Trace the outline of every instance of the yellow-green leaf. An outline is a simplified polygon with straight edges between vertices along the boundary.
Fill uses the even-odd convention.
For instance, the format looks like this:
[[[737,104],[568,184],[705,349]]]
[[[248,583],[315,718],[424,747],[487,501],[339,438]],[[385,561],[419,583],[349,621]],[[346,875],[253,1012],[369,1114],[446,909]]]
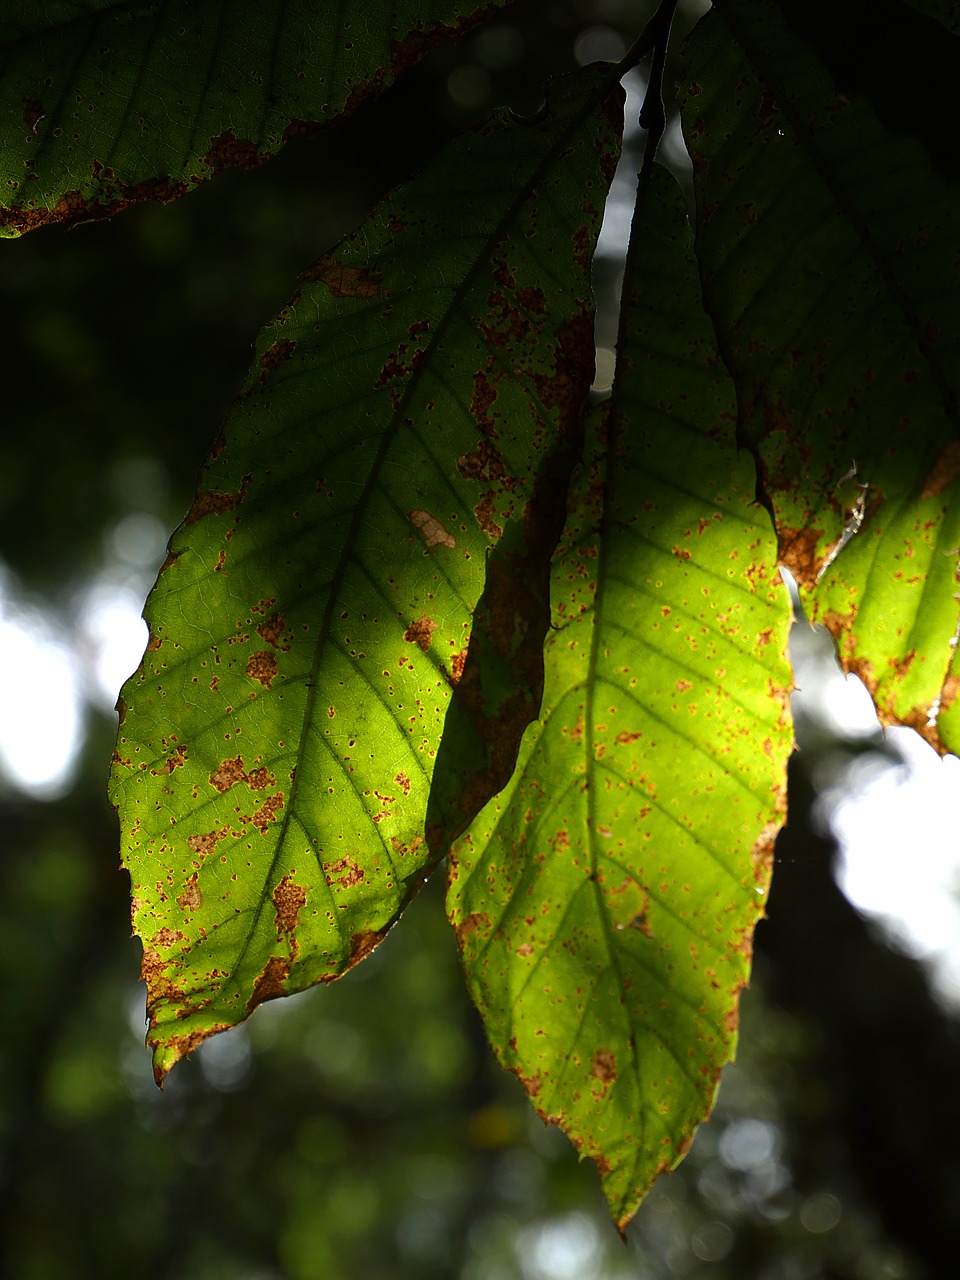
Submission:
[[[768,888],[773,838],[782,819],[786,758],[792,741],[786,712],[788,599],[778,579],[770,521],[753,500],[753,462],[735,451],[733,389],[718,360],[709,322],[702,313],[689,232],[679,190],[665,171],[657,168],[639,198],[622,307],[617,377],[609,412],[597,418],[552,574],[553,626],[546,645],[544,709],[524,737],[515,778],[482,812],[451,853],[448,908],[460,940],[466,976],[499,1059],[519,1076],[541,1116],[560,1125],[597,1165],[614,1217],[624,1227],[659,1171],[675,1166],[712,1104],[721,1068],[735,1047],[739,992],[748,979],[752,932]]]
[[[133,878],[133,924],[142,941],[157,1077],[205,1037],[242,1019],[262,1000],[334,978],[364,957],[382,937],[458,825],[462,827],[493,791],[487,754],[518,738],[540,700],[537,665],[516,672],[510,705],[489,707],[477,750],[434,772],[452,692],[466,672],[472,618],[492,563],[512,562],[544,575],[563,517],[567,479],[579,451],[580,412],[593,370],[590,258],[619,145],[621,91],[607,69],[594,67],[552,85],[544,117],[528,124],[501,113],[456,141],[421,175],[390,197],[355,235],[313,266],[296,297],[259,339],[255,363],[147,606],[151,638],[142,669],[125,687],[112,791],[121,816],[124,861]],[[544,597],[519,628],[546,630],[550,614]],[[513,621],[502,618],[510,651]]]

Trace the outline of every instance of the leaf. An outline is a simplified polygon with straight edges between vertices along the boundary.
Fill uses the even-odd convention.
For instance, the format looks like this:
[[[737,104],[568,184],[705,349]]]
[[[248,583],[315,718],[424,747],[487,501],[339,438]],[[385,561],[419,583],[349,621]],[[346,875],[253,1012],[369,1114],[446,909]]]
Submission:
[[[151,636],[142,669],[124,688],[111,794],[120,810],[125,863],[133,880],[133,926],[141,938],[157,1078],[204,1038],[246,1017],[260,1001],[335,978],[375,947],[440,855],[454,825],[462,827],[491,794],[482,781],[486,757],[460,759],[432,786],[437,749],[454,688],[465,671],[472,616],[485,584],[487,556],[518,557],[535,577],[562,526],[567,479],[580,447],[577,431],[594,361],[589,263],[618,149],[622,96],[610,68],[590,68],[550,87],[547,112],[538,123],[522,124],[501,113],[450,145],[430,168],[387,200],[358,232],[308,271],[303,288],[258,341],[256,360],[145,610]],[[541,689],[516,689],[528,717],[492,712],[486,732],[503,736],[513,754]],[[543,599],[539,618],[538,648],[550,617]],[[474,807],[464,811],[453,793],[467,789]],[[523,669],[515,680],[542,679],[542,672]]]
[[[725,361],[737,384],[740,438],[754,450],[778,533],[780,558],[799,581],[809,613],[826,624],[837,638],[843,667],[859,675],[874,697],[882,722],[910,724],[941,751],[960,742],[960,673],[956,660],[960,453],[957,387],[960,317],[955,301],[960,272],[956,249],[957,155],[953,129],[945,151],[942,120],[932,118],[928,96],[896,116],[881,74],[891,39],[913,31],[921,50],[937,44],[936,65],[960,77],[960,41],[944,27],[893,1],[871,8],[870,39],[842,42],[858,4],[722,0],[690,36],[684,55],[683,120],[694,163],[699,216],[697,248],[706,299]]]
[[[295,136],[324,129],[379,93],[436,44],[460,34],[495,12],[504,0],[407,0],[373,6],[352,0],[336,5],[300,0],[274,5],[251,0],[224,0],[199,6],[186,0],[162,0],[129,8],[98,0],[66,4],[47,0],[22,7],[0,27],[3,72],[0,88],[0,174],[0,234],[15,235],[49,223],[111,216],[136,201],[176,199],[225,168],[255,168]]]
[[[752,503],[753,467],[733,446],[733,397],[701,305],[680,191],[665,171],[655,167],[648,189],[640,191],[624,291],[617,379],[609,418],[594,416],[589,452],[553,567],[553,625],[546,644],[546,681],[540,721],[527,729],[513,782],[485,808],[450,855],[448,909],[459,937],[467,980],[499,1059],[519,1077],[543,1119],[558,1123],[597,1165],[615,1219],[623,1229],[657,1174],[677,1163],[712,1104],[722,1065],[734,1052],[739,992],[747,981],[752,933],[769,881],[773,839],[782,817],[786,758],[790,749],[785,648],[790,606],[777,574],[767,515]]]

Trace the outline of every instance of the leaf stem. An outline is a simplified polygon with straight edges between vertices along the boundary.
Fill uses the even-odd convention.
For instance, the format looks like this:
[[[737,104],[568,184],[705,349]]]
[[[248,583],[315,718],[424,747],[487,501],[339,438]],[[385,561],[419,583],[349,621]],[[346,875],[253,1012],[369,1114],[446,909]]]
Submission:
[[[620,79],[629,72],[637,67],[639,63],[661,43],[666,43],[679,0],[661,0],[659,7],[646,24],[641,34],[616,66],[617,75]]]
[[[652,48],[653,56],[650,74],[644,98],[639,112],[638,123],[647,133],[641,170],[641,174],[648,173],[652,165],[666,126],[666,116],[662,92],[663,77],[672,26],[679,0],[662,0],[661,4],[648,23],[636,45],[646,44],[643,56]]]

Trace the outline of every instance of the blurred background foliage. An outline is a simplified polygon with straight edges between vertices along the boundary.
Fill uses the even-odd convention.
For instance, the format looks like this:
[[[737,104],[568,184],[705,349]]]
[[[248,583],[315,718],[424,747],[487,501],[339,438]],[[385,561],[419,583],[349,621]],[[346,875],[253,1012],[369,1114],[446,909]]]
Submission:
[[[797,724],[805,748],[792,767],[790,824],[781,838],[769,919],[758,931],[755,982],[743,1002],[740,1060],[725,1073],[717,1110],[680,1169],[657,1185],[622,1243],[607,1218],[592,1166],[579,1164],[563,1136],[535,1119],[516,1080],[497,1069],[464,993],[438,875],[377,953],[338,984],[264,1007],[245,1025],[208,1043],[157,1093],[146,1050],[138,949],[128,936],[126,879],[118,870],[116,825],[103,793],[114,728],[109,663],[112,598],[147,591],[169,532],[188,507],[199,467],[248,364],[256,330],[293,292],[297,272],[357,224],[378,195],[422,164],[443,139],[497,102],[535,112],[543,77],[625,50],[653,6],[631,0],[528,0],[429,60],[336,134],[290,145],[281,158],[255,173],[228,173],[176,205],[135,208],[112,223],[42,231],[2,245],[4,431],[0,489],[0,606],[69,639],[86,683],[78,708],[84,743],[64,781],[42,795],[0,778],[4,817],[0,843],[0,1274],[16,1280],[83,1280],[118,1274],[175,1280],[403,1280],[404,1276],[489,1280],[750,1279],[924,1280],[957,1251],[960,1216],[960,1054],[956,1024],[934,999],[917,964],[891,949],[839,893],[831,873],[835,848],[812,821],[814,766],[829,753],[835,775],[853,755],[885,749],[878,739],[845,744],[810,721]],[[617,263],[612,253],[597,262],[601,343],[613,344]],[[5,696],[18,676],[8,648]]]

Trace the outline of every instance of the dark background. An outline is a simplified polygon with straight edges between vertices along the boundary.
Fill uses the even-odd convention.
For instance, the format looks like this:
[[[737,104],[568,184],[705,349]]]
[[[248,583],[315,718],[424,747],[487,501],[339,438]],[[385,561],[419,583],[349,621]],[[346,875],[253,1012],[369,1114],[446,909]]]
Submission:
[[[120,1275],[180,1280],[317,1280],[463,1276],[467,1280],[606,1280],[611,1277],[914,1280],[947,1274],[960,1242],[960,1051],[955,1023],[939,1008],[918,965],[890,949],[835,888],[832,845],[810,823],[813,767],[823,755],[883,748],[879,741],[843,746],[803,721],[804,750],[791,765],[790,822],[781,839],[768,920],[758,929],[755,983],[744,999],[740,1060],[726,1072],[717,1110],[678,1172],[657,1185],[622,1244],[606,1217],[592,1166],[578,1164],[565,1138],[535,1119],[515,1080],[497,1069],[463,989],[438,875],[376,954],[339,984],[262,1008],[248,1024],[209,1043],[156,1092],[145,1048],[138,945],[129,938],[126,877],[118,871],[116,821],[103,796],[114,725],[92,696],[75,780],[57,799],[31,799],[0,779],[0,1277],[66,1280]],[[111,223],[42,231],[0,246],[3,379],[0,554],[6,566],[6,608],[37,602],[69,627],[79,593],[107,564],[130,514],[147,514],[171,530],[189,505],[196,473],[246,369],[257,329],[294,291],[297,272],[357,224],[379,194],[416,169],[449,134],[498,101],[533,111],[539,83],[585,56],[617,56],[651,7],[624,0],[530,1],[415,70],[337,133],[291,144],[279,159],[254,173],[227,173],[178,204],[136,208]],[[617,265],[599,263],[600,302],[611,307]],[[148,586],[152,568],[129,556],[132,574]]]

